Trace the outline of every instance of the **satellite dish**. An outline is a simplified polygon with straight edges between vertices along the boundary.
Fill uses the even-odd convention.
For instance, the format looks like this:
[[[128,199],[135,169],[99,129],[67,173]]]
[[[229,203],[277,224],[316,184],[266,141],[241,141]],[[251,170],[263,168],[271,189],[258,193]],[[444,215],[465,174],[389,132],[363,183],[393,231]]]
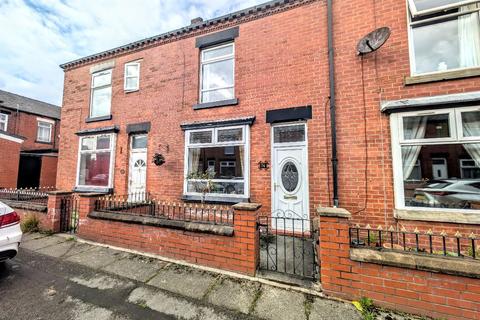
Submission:
[[[386,27],[382,27],[375,30],[364,37],[358,42],[357,47],[357,51],[359,55],[367,54],[375,51],[379,49],[388,39],[391,33],[390,28]]]

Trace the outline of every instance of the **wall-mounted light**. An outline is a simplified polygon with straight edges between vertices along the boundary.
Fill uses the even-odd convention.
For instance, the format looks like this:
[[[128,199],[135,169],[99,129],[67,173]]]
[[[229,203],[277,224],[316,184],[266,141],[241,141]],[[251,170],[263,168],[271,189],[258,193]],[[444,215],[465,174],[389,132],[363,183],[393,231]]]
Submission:
[[[162,154],[156,153],[155,153],[153,157],[153,161],[152,161],[156,166],[160,166],[164,164],[166,161],[165,162],[165,158]]]

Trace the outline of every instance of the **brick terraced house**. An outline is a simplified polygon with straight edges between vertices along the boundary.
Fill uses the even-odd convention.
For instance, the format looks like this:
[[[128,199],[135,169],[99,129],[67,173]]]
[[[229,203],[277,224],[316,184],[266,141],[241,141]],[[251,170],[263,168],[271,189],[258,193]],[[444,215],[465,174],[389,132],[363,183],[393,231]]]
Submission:
[[[477,148],[476,131],[480,124],[480,113],[475,106],[480,96],[478,26],[477,5],[437,7],[428,1],[389,1],[335,2],[333,31],[336,101],[336,145],[338,161],[338,191],[334,192],[332,170],[326,1],[276,1],[208,21],[193,20],[190,26],[64,64],[65,80],[58,180],[59,189],[124,194],[147,191],[164,200],[201,201],[202,195],[198,187],[199,173],[213,185],[206,195],[207,202],[233,203],[248,201],[261,203],[265,212],[289,209],[309,218],[316,207],[338,204],[352,212],[355,221],[376,224],[426,221],[425,226],[455,227],[471,231],[480,220],[477,203],[480,199],[480,154]],[[381,26],[389,26],[391,37],[378,52],[358,56],[356,44],[367,33]],[[154,163],[154,157],[161,160],[159,166]]]
[[[57,106],[1,90],[0,91],[0,148],[1,152],[0,159],[0,188],[26,188],[55,187],[56,177],[61,108]]]
[[[419,233],[478,234],[480,221],[480,40],[479,1],[371,0],[347,1],[286,0],[271,2],[210,20],[194,19],[189,26],[63,64],[65,80],[57,187],[61,189],[85,192],[127,194],[149,192],[157,199],[179,202],[237,203],[242,202],[261,203],[261,215],[284,217],[288,212],[305,221],[299,225],[285,224],[280,228],[296,231],[308,229],[318,207],[341,207],[351,212],[351,223],[386,230],[415,230]],[[358,54],[357,44],[365,35],[381,27],[389,27],[390,36],[384,45],[374,52]],[[335,269],[343,258],[322,262],[322,268],[335,268],[321,283],[332,292],[345,286],[344,295],[361,292],[347,285],[362,277],[339,279],[336,285],[327,286],[343,272]],[[418,306],[406,296],[401,304],[371,286],[362,290],[387,306],[402,304],[404,310]],[[130,232],[124,245],[156,252],[153,237],[147,245],[136,243],[142,237],[134,231]],[[106,242],[106,227],[89,238]],[[463,314],[454,305],[442,314]]]

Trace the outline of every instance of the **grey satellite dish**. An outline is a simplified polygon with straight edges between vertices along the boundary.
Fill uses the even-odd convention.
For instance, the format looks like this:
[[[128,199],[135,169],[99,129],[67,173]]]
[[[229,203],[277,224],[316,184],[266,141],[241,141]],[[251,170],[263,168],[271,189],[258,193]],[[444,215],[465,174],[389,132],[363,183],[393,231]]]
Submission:
[[[375,51],[379,49],[388,39],[391,33],[390,29],[387,27],[382,27],[375,30],[364,37],[358,42],[357,47],[357,51],[359,55],[367,54]]]

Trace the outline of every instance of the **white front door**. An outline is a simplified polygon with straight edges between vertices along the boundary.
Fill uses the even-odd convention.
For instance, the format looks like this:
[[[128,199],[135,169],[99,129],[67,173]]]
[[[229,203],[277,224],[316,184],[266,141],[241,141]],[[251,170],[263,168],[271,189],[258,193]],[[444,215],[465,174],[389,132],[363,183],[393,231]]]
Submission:
[[[272,219],[272,228],[300,231],[308,231],[309,225],[309,203],[308,180],[308,163],[307,140],[306,123],[294,123],[296,124],[278,125],[272,127]]]
[[[448,175],[447,162],[445,158],[432,158],[432,172],[433,178],[437,180],[440,179],[447,179]]]
[[[131,137],[131,146],[129,166],[129,201],[140,201],[145,199],[146,193],[146,180],[147,158],[147,135],[135,135]]]

